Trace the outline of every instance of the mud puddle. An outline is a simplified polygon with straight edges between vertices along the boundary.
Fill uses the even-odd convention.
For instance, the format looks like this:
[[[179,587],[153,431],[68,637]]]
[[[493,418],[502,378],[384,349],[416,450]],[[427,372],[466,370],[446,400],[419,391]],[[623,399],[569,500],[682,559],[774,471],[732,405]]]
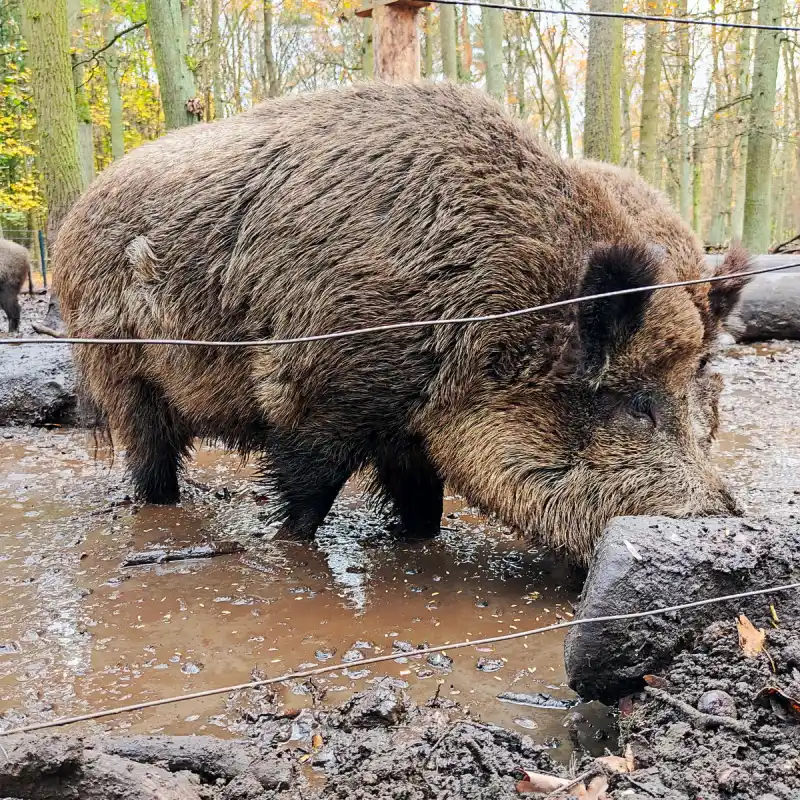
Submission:
[[[8,726],[247,681],[254,670],[274,676],[305,664],[325,664],[349,654],[349,668],[315,680],[327,693],[325,704],[334,706],[387,674],[405,685],[415,701],[424,702],[439,688],[441,696],[469,706],[485,722],[499,724],[555,746],[554,757],[568,759],[573,741],[596,753],[614,745],[608,711],[596,703],[577,707],[577,730],[567,731],[562,724],[569,711],[499,702],[500,693],[545,694],[559,700],[576,700],[564,684],[561,632],[497,645],[494,650],[470,648],[447,653],[454,663],[447,672],[402,656],[403,647],[475,639],[569,619],[581,584],[557,557],[530,547],[449,498],[441,536],[431,543],[410,543],[386,538],[381,521],[365,510],[356,487],[349,487],[313,546],[265,539],[264,498],[236,457],[203,446],[192,463],[184,503],[173,509],[129,506],[121,460],[94,459],[91,439],[77,431],[1,429],[0,440],[0,650],[0,724]],[[750,510],[793,513],[800,437],[793,407],[800,382],[800,347],[783,345],[770,349],[736,348],[721,363],[729,384],[723,399],[719,461]],[[105,720],[104,729],[144,733],[234,735],[247,699],[238,695],[172,705]],[[119,565],[131,551],[184,546],[238,540],[247,552],[210,559],[122,569]],[[312,702],[298,685],[281,685],[278,700],[300,709]],[[399,660],[360,669],[357,656],[394,652]]]

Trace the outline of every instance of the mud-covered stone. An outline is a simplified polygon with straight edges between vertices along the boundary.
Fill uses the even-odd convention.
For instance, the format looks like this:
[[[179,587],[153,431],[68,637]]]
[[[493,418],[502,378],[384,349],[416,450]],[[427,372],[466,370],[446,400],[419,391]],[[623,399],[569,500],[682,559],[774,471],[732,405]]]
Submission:
[[[621,517],[610,522],[597,546],[577,615],[578,619],[625,614],[800,581],[800,521],[789,518],[783,520],[723,518],[680,520],[661,517]],[[717,620],[731,620],[737,613],[753,611],[761,614],[772,602],[778,610],[788,606],[796,613],[800,604],[800,592],[794,591],[704,606],[698,608],[630,620],[590,623],[572,628],[565,641],[565,660],[569,684],[585,699],[598,699],[610,702],[641,687],[643,675],[664,669],[677,653],[693,645],[705,627]]]
[[[76,399],[74,369],[69,347],[61,345],[21,345],[0,347],[0,425],[39,424],[71,422],[75,420]]]
[[[770,273],[758,276],[743,290],[741,302],[738,311],[739,320],[733,330],[735,337],[740,341],[760,341],[774,339],[800,339],[800,273],[794,272]],[[800,255],[796,260],[800,262]]]

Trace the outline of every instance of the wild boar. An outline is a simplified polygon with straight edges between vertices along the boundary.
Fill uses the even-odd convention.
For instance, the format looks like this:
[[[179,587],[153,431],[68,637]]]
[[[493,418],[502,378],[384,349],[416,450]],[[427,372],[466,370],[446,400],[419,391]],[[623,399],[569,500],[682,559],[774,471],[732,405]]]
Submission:
[[[137,149],[103,173],[74,207],[60,230],[55,257],[55,285],[71,336],[245,340],[292,337],[406,321],[494,314],[566,298],[700,276],[696,258],[669,258],[643,236],[638,222],[600,176],[560,157],[480,91],[450,86],[375,84],[272,100],[232,119],[183,129]],[[605,522],[614,514],[730,514],[736,505],[707,457],[707,421],[715,415],[708,351],[744,281],[735,278],[696,288],[649,291],[489,322],[418,327],[294,345],[240,347],[140,345],[76,346],[75,355],[89,399],[102,410],[127,450],[127,461],[138,495],[155,504],[179,499],[179,475],[196,437],[212,438],[262,459],[283,536],[312,537],[343,485],[355,471],[369,470],[373,495],[409,536],[433,536],[440,528],[444,484],[506,522],[585,562]],[[745,257],[736,251],[721,266],[722,275],[740,271]]]
[[[29,273],[30,261],[28,250],[19,244],[6,239],[0,238],[0,305],[8,320],[9,332],[15,332],[19,330],[20,316],[20,307],[18,297],[24,282]]]

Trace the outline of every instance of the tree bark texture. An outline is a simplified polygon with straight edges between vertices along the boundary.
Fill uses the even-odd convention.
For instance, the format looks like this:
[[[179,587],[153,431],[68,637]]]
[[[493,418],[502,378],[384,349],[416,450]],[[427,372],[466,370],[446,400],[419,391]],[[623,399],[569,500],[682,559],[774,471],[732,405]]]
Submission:
[[[269,97],[277,97],[280,92],[277,71],[277,67],[274,53],[273,42],[273,11],[272,0],[263,0],[263,35],[264,59],[265,73],[263,77],[264,85],[266,92]]]
[[[160,97],[167,129],[171,130],[192,124],[197,121],[196,115],[189,110],[186,104],[196,96],[194,79],[187,63],[187,49],[184,30],[182,11],[180,0],[145,0],[145,6],[159,84]]]
[[[66,0],[22,0],[25,37],[28,45],[28,61],[31,71],[31,82],[36,111],[39,140],[39,153],[44,181],[44,194],[48,210],[47,228],[49,244],[52,248],[60,224],[72,204],[81,193],[83,185],[78,153],[77,118],[75,108],[75,89],[72,76]]]
[[[622,20],[593,17],[590,22],[587,67],[584,136],[583,149],[586,157],[618,164],[621,157],[621,97],[620,93],[623,43]],[[590,0],[590,9],[594,11],[622,12],[622,0]]]
[[[503,50],[504,28],[503,10],[483,7],[482,12],[483,38],[485,65],[486,91],[499,102],[503,103],[505,99],[505,86]]]
[[[419,80],[421,68],[420,57],[420,46],[417,22],[418,9],[392,4],[375,7],[372,12],[375,67],[375,77],[381,80],[392,82],[410,82]]]
[[[658,22],[649,22],[646,27],[645,64],[643,83],[640,137],[639,171],[643,178],[653,185],[658,185],[659,165],[658,143],[660,87],[661,81],[663,42],[665,33],[663,24]],[[646,7],[647,14],[660,16],[664,13],[662,0],[648,0]]]
[[[758,30],[755,40],[746,178],[746,190],[743,229],[743,244],[753,253],[767,253],[770,243],[770,191],[772,167],[772,145],[778,69],[782,34],[778,32]],[[783,0],[760,0],[758,12],[758,23],[766,25],[781,25]]]
[[[439,22],[441,43],[442,67],[444,77],[451,81],[456,82],[458,78],[456,51],[456,22],[455,7],[450,5],[440,5],[439,10]]]

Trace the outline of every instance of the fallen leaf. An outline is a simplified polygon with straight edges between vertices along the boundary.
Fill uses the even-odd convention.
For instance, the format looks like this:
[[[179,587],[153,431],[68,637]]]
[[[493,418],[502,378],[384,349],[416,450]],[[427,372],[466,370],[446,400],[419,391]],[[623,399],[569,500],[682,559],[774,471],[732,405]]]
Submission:
[[[311,757],[308,753],[304,754],[298,758],[298,763],[305,763],[310,760]]]
[[[631,771],[628,767],[628,763],[626,758],[618,756],[603,756],[595,759],[596,763],[611,771],[621,774],[627,773]]]
[[[656,675],[648,674],[643,676],[643,680],[650,686],[657,688],[667,688],[669,684],[665,678]]]
[[[625,750],[625,759],[627,767],[627,771],[631,773],[635,771],[635,760],[632,745],[628,744]]]
[[[740,615],[737,621],[737,627],[739,635],[739,642],[745,656],[749,658],[753,658],[760,654],[763,650],[766,638],[766,632],[762,629],[757,629],[749,619],[744,615]]]
[[[319,734],[315,734],[312,738],[312,746],[315,750],[319,750],[323,745],[323,737]]]
[[[595,776],[590,782],[584,795],[584,800],[603,800],[607,797],[608,781],[604,776]]]
[[[522,768],[525,778],[520,784],[528,784],[528,788],[520,790],[518,785],[518,790],[526,792],[537,792],[545,794],[560,789],[569,784],[568,780],[545,774],[530,771]]]

